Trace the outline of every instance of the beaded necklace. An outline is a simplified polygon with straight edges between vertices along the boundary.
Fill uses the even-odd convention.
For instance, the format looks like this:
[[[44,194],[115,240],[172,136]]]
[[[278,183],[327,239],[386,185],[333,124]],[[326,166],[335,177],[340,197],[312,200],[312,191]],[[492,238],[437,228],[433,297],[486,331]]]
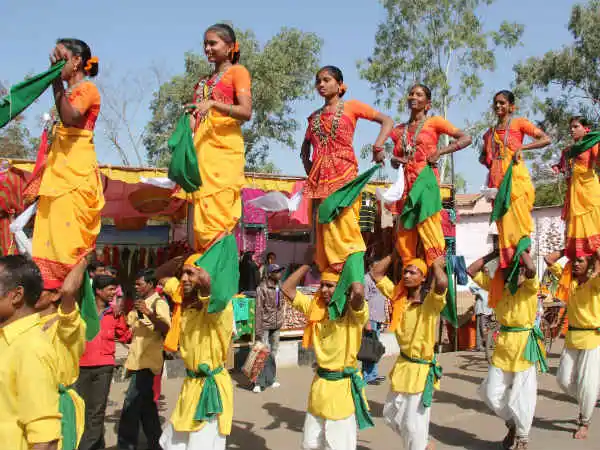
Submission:
[[[322,147],[323,146],[327,145],[328,141],[335,141],[339,122],[343,114],[344,108],[344,100],[339,100],[337,104],[336,109],[329,133],[325,133],[322,127],[322,116],[326,107],[324,106],[317,111],[312,121],[312,132],[318,139]]]
[[[416,151],[417,139],[427,119],[426,115],[419,122],[416,129],[412,139],[412,144],[409,140],[408,134],[409,122],[405,122],[402,137],[402,143],[404,151],[404,156],[410,159],[412,159]]]
[[[497,128],[494,126],[492,129],[492,150],[493,158],[499,160],[503,159],[505,155],[501,150],[499,144],[495,140]],[[504,130],[505,132],[503,143],[503,150],[506,151],[508,142],[508,139],[512,118],[508,120]]]
[[[203,78],[199,83],[196,89],[196,93],[199,97],[198,102],[212,99],[212,95],[215,88],[219,83],[224,74],[231,66],[229,66],[224,70],[219,72],[207,78]],[[206,112],[198,117],[201,122],[207,118],[208,112]]]

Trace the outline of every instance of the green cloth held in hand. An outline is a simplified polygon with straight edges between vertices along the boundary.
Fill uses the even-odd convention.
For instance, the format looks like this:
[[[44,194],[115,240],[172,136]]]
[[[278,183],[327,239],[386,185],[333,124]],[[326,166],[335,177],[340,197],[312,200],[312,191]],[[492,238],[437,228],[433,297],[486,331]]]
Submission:
[[[567,158],[571,159],[575,158],[589,149],[598,143],[600,143],[600,131],[591,131],[582,138],[577,142],[572,145],[567,154]]]
[[[374,426],[372,418],[369,412],[368,406],[363,396],[364,388],[366,384],[363,379],[359,374],[359,369],[352,367],[346,367],[341,371],[330,371],[319,367],[316,373],[321,378],[330,381],[339,381],[347,378],[351,378],[351,393],[355,409],[355,417],[360,430],[370,428]]]
[[[352,283],[358,282],[364,285],[364,276],[365,272],[364,263],[364,252],[358,252],[350,255],[344,264],[341,274],[328,307],[329,317],[332,320],[336,320],[342,316],[347,300],[347,293]]]
[[[325,224],[330,223],[339,216],[346,207],[352,206],[366,185],[373,175],[382,165],[377,164],[365,172],[359,175],[353,180],[348,183],[323,200],[318,210],[318,220],[320,224]]]
[[[400,216],[401,222],[404,228],[408,230],[415,228],[418,224],[431,217],[442,209],[442,203],[440,189],[436,176],[432,168],[429,165],[422,169],[409,192]]]
[[[448,278],[448,289],[446,299],[446,304],[440,315],[451,323],[453,327],[457,328],[458,326],[457,308],[456,301],[456,287],[454,281],[454,260],[451,254],[446,254],[446,274]]]
[[[234,236],[229,234],[212,245],[195,263],[196,266],[202,268],[207,271],[210,276],[211,286],[210,301],[207,309],[208,313],[213,313],[223,311],[233,296],[237,294],[239,282],[239,275],[238,252],[237,244]]]
[[[199,364],[197,373],[186,368],[186,375],[190,378],[205,378],[204,382],[194,418],[194,420],[201,421],[207,421],[211,419],[215,416],[223,412],[223,407],[220,392],[215,380],[215,376],[223,371],[223,365],[211,371],[207,363]]]
[[[548,373],[548,365],[541,346],[540,341],[543,342],[544,336],[538,325],[531,328],[523,327],[511,327],[502,325],[499,332],[529,332],[529,334],[524,354],[524,358],[528,361],[534,364],[538,363],[541,373]]]
[[[198,161],[196,151],[193,140],[192,132],[188,113],[181,115],[174,132],[168,140],[168,146],[172,153],[171,161],[169,167],[168,174],[168,178],[175,182],[184,189],[188,194],[197,191],[202,183],[198,165]]]
[[[515,295],[518,289],[518,284],[520,261],[522,255],[531,245],[531,239],[527,236],[523,236],[519,241],[516,248],[510,268],[510,271],[505,283],[508,284],[511,294]]]
[[[513,168],[514,162],[511,162],[504,176],[499,188],[495,199],[494,200],[492,213],[490,217],[490,223],[491,223],[500,219],[506,214],[510,207],[511,203],[512,181]]]
[[[66,63],[65,61],[60,61],[48,70],[44,72],[29,78],[15,85],[11,86],[7,95],[0,100],[0,129],[2,128],[32,104],[50,85],[55,79],[59,77],[63,68]]]
[[[412,358],[401,351],[401,356],[408,361],[414,363],[424,365],[428,365],[429,369],[422,397],[422,405],[427,408],[431,406],[433,397],[435,383],[442,378],[443,372],[442,368],[437,361],[437,356],[435,353],[432,361],[418,358]]]
[[[77,446],[76,413],[75,406],[73,400],[67,391],[72,388],[68,388],[61,384],[59,386],[59,411],[62,415],[61,420],[62,450],[76,450]]]
[[[80,309],[80,313],[83,320],[86,324],[86,341],[92,341],[100,331],[100,318],[99,318],[94,294],[89,274],[86,269],[84,274],[83,281],[80,291],[81,304]]]

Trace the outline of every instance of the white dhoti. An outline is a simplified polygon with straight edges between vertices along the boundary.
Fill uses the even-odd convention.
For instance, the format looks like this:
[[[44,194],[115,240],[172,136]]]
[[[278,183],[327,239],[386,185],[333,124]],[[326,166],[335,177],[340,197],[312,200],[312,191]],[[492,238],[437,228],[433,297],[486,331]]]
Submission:
[[[346,419],[336,420],[330,420],[315,416],[307,412],[304,425],[303,440],[302,446],[303,450],[355,450],[357,446],[357,426],[354,413]]]
[[[537,396],[537,370],[535,366],[520,372],[506,372],[490,364],[487,377],[479,388],[479,393],[486,404],[501,418],[506,422],[515,426],[517,437],[527,438],[529,434],[534,418]]]
[[[383,411],[383,416],[385,423],[401,436],[404,450],[425,450],[428,444],[429,438],[429,428],[431,407],[427,408],[422,405],[422,393],[414,394],[406,394],[394,392],[390,392],[387,396]]]
[[[587,425],[590,421],[597,402],[600,386],[600,347],[587,350],[581,350],[565,348],[561,356],[557,379],[559,386],[569,395],[577,399],[579,407],[580,420],[582,424]]]
[[[175,431],[170,421],[164,429],[159,442],[163,450],[225,450],[226,446],[226,436],[220,434],[218,428],[218,419],[210,419],[200,430],[193,432],[185,432]]]

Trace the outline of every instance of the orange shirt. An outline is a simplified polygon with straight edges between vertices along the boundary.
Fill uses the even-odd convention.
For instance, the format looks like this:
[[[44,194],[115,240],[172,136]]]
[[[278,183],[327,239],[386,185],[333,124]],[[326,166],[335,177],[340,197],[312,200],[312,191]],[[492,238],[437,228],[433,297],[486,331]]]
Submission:
[[[440,136],[444,134],[454,136],[459,130],[453,124],[440,116],[434,116],[427,119],[417,137],[416,142],[414,142],[414,136],[416,128],[407,132],[407,143],[416,147],[413,157],[404,166],[405,185],[404,194],[404,198],[390,208],[395,213],[399,213],[402,209],[403,202],[421,171],[427,164],[427,158],[437,151]],[[401,124],[393,129],[390,136],[394,143],[394,155],[398,157],[405,156],[404,142],[402,138],[406,124]],[[439,174],[436,167],[434,171],[439,182]]]
[[[235,104],[235,99],[243,95],[251,95],[251,79],[250,74],[244,66],[239,64],[234,64],[225,71],[221,76],[213,77],[207,80],[203,79],[194,87],[194,102],[199,102],[204,98],[204,94],[203,90],[205,85],[209,89],[213,88],[210,98],[221,103],[230,104]],[[212,114],[220,114],[213,110]]]
[[[356,177],[358,170],[358,164],[353,147],[353,141],[356,124],[359,119],[374,120],[378,112],[367,104],[354,100],[348,100],[343,102],[343,111],[332,139],[331,131],[336,112],[322,112],[318,110],[313,112],[309,118],[305,139],[311,143],[313,149],[312,158],[313,165],[307,181],[304,193],[308,198],[325,198]],[[318,121],[320,122],[321,136],[316,130]]]
[[[101,97],[98,89],[94,83],[87,81],[75,86],[68,99],[71,105],[81,113],[85,118],[83,129],[93,131],[100,111]]]

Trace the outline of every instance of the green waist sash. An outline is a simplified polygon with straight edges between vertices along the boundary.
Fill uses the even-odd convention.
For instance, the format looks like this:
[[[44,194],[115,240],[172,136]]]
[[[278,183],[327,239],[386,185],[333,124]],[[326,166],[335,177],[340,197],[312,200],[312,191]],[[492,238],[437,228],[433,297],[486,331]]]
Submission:
[[[527,327],[511,327],[502,325],[500,329],[501,332],[529,332],[528,340],[526,346],[524,354],[524,358],[528,361],[534,364],[538,363],[542,373],[548,372],[548,367],[547,362],[540,344],[540,340],[544,340],[544,336],[538,325],[531,328]]]
[[[224,370],[222,365],[211,371],[208,364],[199,364],[197,373],[186,368],[186,376],[194,379],[205,378],[204,383],[195,414],[194,420],[201,421],[206,421],[223,412],[221,396],[215,380],[215,376]]]
[[[600,332],[600,327],[592,328],[582,328],[569,325],[568,328],[569,331],[593,331]]]
[[[441,366],[437,363],[437,355],[434,354],[433,360],[429,361],[424,359],[417,358],[413,358],[402,352],[400,354],[402,358],[412,363],[430,366],[423,392],[422,401],[423,406],[427,408],[431,406],[432,402],[435,383],[442,378],[443,371]]]
[[[368,407],[362,393],[365,386],[365,383],[358,373],[359,372],[357,368],[349,367],[344,368],[342,371],[331,371],[318,367],[316,373],[321,378],[330,381],[338,381],[347,378],[351,378],[351,393],[355,408],[355,417],[360,430],[375,426],[369,412]],[[335,401],[335,399],[330,400]]]
[[[75,405],[68,391],[73,388],[59,384],[59,411],[62,415],[61,422],[62,448],[64,450],[75,450],[77,446],[76,413],[75,409]]]

